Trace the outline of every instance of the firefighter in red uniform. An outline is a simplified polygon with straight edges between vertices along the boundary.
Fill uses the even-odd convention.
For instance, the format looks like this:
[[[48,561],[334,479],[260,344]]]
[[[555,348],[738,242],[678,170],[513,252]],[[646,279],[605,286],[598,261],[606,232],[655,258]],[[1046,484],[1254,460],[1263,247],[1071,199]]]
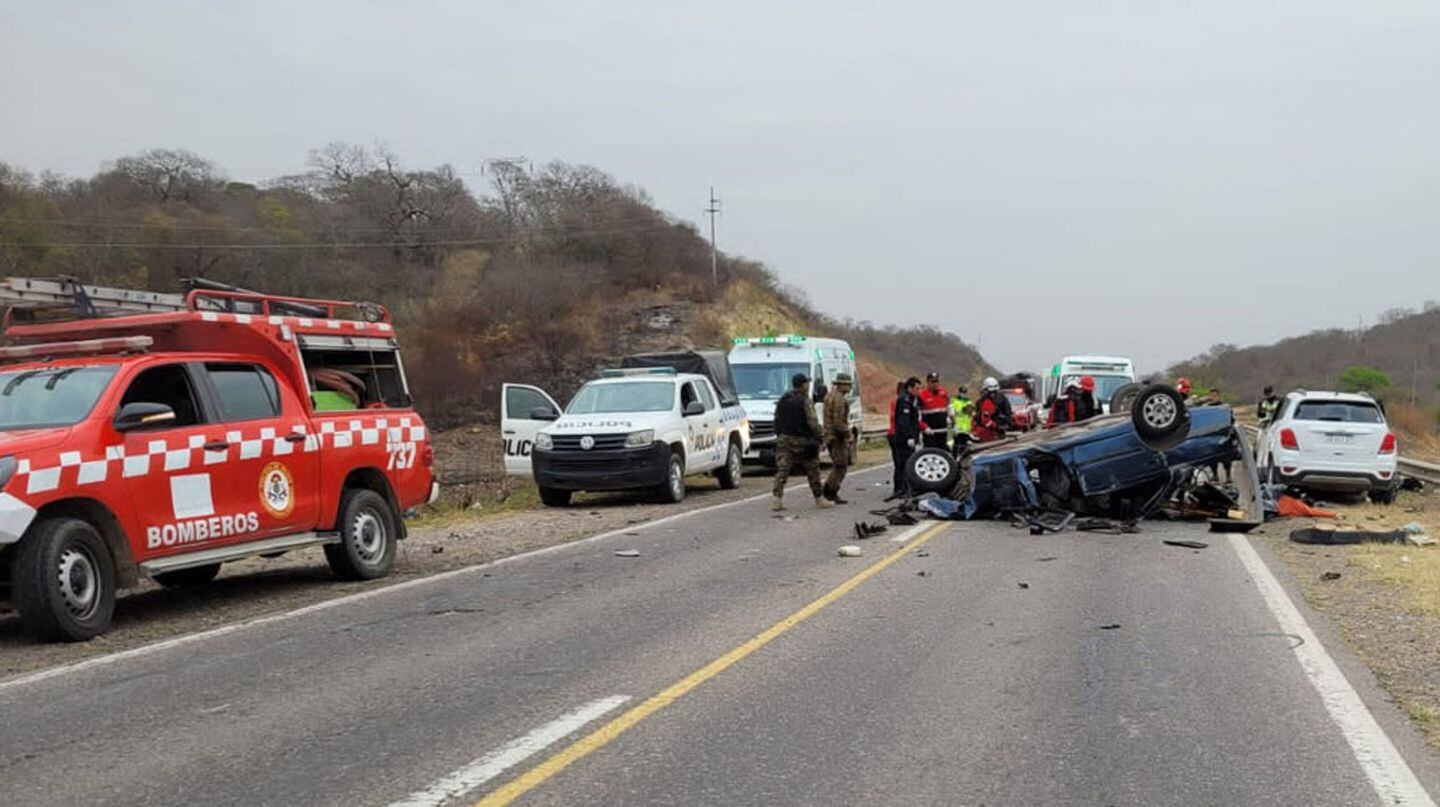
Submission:
[[[976,417],[972,432],[978,442],[987,442],[1003,438],[1005,430],[1011,428],[1012,410],[1009,401],[1001,391],[997,379],[987,376],[982,385],[983,392],[976,404]]]
[[[948,391],[943,387],[939,373],[932,370],[926,377],[927,385],[919,392],[920,413],[922,425],[922,439],[924,447],[937,448],[946,448],[948,444],[948,434],[950,422],[950,401]]]
[[[1095,381],[1091,376],[1084,376],[1068,384],[1062,394],[1055,399],[1050,408],[1047,424],[1047,428],[1066,423],[1078,423],[1093,417],[1098,413],[1094,398]]]

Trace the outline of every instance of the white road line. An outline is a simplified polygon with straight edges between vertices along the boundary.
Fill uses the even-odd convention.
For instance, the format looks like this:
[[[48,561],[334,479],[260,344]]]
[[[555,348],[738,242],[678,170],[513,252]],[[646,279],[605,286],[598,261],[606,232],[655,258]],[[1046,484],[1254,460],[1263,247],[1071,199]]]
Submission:
[[[420,586],[428,585],[461,576],[490,570],[498,566],[611,538],[622,534],[639,532],[687,518],[767,499],[772,495],[767,492],[733,501],[721,503],[678,513],[643,523],[629,525],[584,538],[548,546],[489,562],[425,576],[323,601],[298,608],[196,633],[188,634],[142,646],[38,671],[0,682],[0,695],[9,689],[36,683],[60,676],[152,654],[188,644],[298,617]],[[855,471],[851,477],[891,467],[883,465]],[[788,487],[786,491],[798,489],[804,484]]]
[[[1230,535],[1230,543],[1254,581],[1283,632],[1295,635],[1302,640],[1293,649],[1307,678],[1318,693],[1331,718],[1339,728],[1383,804],[1410,807],[1434,807],[1434,803],[1405,760],[1328,653],[1273,574],[1244,536]]]
[[[425,789],[411,794],[402,800],[393,803],[390,807],[438,807],[477,788],[533,755],[569,735],[588,723],[611,711],[630,700],[628,696],[617,695],[591,702],[516,739],[440,779]]]

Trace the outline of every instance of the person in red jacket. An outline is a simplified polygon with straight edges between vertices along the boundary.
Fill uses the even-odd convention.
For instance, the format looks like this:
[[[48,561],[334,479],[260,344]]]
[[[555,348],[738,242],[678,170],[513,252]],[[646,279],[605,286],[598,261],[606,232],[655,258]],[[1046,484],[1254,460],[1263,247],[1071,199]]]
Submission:
[[[1099,412],[1094,397],[1095,382],[1092,376],[1084,376],[1066,385],[1063,393],[1055,399],[1050,408],[1046,428],[1065,423],[1078,423],[1094,417]]]
[[[948,444],[948,436],[950,421],[950,401],[948,391],[943,387],[939,372],[933,371],[927,374],[925,387],[919,391],[920,414],[922,425],[922,439],[924,447],[939,448],[946,448]]]
[[[976,405],[976,416],[972,432],[977,441],[982,442],[997,440],[1003,437],[1005,431],[1011,427],[1012,411],[1009,401],[1001,391],[997,380],[992,377],[987,377],[982,384],[983,392]]]

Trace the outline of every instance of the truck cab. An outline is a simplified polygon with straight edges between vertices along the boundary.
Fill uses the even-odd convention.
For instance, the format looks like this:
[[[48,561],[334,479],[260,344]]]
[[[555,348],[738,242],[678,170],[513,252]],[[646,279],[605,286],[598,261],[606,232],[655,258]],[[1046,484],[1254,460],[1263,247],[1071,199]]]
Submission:
[[[610,370],[579,388],[563,411],[548,392],[532,385],[506,384],[502,391],[502,430],[506,445],[505,462],[507,474],[533,476],[545,505],[566,506],[576,492],[650,490],[662,502],[677,503],[686,495],[685,477],[712,473],[726,490],[739,486],[742,460],[749,440],[744,411],[725,383],[729,375],[719,368],[710,371],[715,359],[724,362],[724,354],[694,361],[699,354],[676,354],[671,364],[707,372],[680,372],[661,361]]]
[[[860,382],[854,352],[844,340],[790,335],[734,338],[729,357],[738,395],[750,424],[750,448],[745,455],[745,460],[774,465],[776,438],[774,416],[776,401],[790,389],[792,376],[801,372],[811,379],[811,388],[817,419],[823,419],[823,402],[830,382],[839,372],[849,374],[853,380],[850,392],[850,427],[858,443],[864,417],[860,401]]]

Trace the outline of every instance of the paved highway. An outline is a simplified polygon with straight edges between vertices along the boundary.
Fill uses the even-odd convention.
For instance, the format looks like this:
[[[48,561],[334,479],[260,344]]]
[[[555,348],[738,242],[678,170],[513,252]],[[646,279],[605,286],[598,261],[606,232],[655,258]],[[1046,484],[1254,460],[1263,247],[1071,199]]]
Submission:
[[[1141,535],[1070,534],[1035,537],[1000,523],[928,525],[866,541],[864,558],[837,558],[851,523],[883,494],[882,471],[853,475],[853,505],[818,514],[794,500],[793,519],[774,518],[763,499],[725,505],[477,569],[353,597],[282,619],[0,685],[0,805],[351,805],[520,804],[1289,805],[1426,804],[1440,778],[1423,744],[1325,625],[1278,586],[1254,550],[1193,526],[1146,524]],[[1200,551],[1165,545],[1166,537],[1207,541]]]

